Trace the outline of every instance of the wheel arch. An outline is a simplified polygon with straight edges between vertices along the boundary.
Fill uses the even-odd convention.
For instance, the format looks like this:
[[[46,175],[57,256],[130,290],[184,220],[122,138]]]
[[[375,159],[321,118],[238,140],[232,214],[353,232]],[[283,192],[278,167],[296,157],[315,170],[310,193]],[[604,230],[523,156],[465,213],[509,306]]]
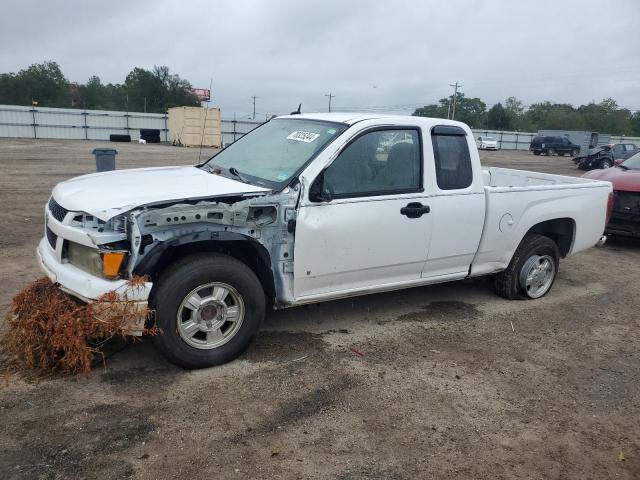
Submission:
[[[575,239],[576,224],[574,219],[566,217],[542,221],[534,225],[525,233],[525,237],[529,234],[535,233],[549,237],[557,244],[561,257],[566,257],[571,250]]]
[[[222,234],[211,235],[207,238],[197,234],[184,235],[158,244],[144,257],[134,270],[135,275],[149,275],[154,282],[154,286],[150,293],[150,302],[153,303],[155,284],[158,277],[167,267],[183,258],[195,254],[208,252],[226,254],[246,264],[256,275],[261,283],[270,307],[276,299],[276,291],[270,254],[265,247],[252,237],[232,232],[221,232]]]

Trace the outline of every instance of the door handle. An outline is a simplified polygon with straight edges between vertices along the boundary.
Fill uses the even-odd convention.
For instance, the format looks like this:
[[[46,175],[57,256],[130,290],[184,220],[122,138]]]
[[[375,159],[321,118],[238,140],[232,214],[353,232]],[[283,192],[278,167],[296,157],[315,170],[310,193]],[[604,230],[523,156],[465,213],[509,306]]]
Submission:
[[[417,218],[421,217],[424,213],[430,213],[430,207],[422,204],[418,202],[412,202],[403,207],[400,209],[400,213],[410,218]]]

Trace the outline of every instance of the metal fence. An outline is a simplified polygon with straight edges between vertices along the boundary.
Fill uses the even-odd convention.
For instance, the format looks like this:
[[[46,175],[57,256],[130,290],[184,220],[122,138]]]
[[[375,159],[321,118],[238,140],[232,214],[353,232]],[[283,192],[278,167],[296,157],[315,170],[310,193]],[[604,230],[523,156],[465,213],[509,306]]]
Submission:
[[[245,120],[228,120],[222,119],[221,124],[223,146],[229,145],[247,133],[263,124],[265,122],[260,122]]]
[[[497,130],[485,130],[471,129],[476,139],[480,136],[487,137],[491,137],[497,140],[499,149],[512,150],[528,150],[532,139],[537,135],[537,133],[529,132],[495,131]]]
[[[123,134],[130,135],[132,140],[137,141],[140,137],[140,129],[159,129],[161,141],[168,141],[168,115],[136,112],[92,110],[0,105],[0,137],[27,138],[106,140],[113,134]],[[224,145],[230,144],[262,123],[248,120],[223,120],[221,124]]]
[[[167,141],[167,115],[146,113],[92,110],[68,109],[0,105],[0,137],[36,138],[76,139],[99,140],[108,140],[111,134],[129,134],[134,141],[140,137],[140,129],[156,129],[161,131],[161,141]]]
[[[160,131],[161,141],[168,141],[168,114],[162,114],[134,112],[68,109],[21,106],[0,105],[0,137],[108,140],[111,134],[128,134],[136,142],[140,136],[140,129],[156,129]],[[532,139],[538,133],[472,129],[474,137],[489,136],[497,139],[499,149],[512,150],[527,150]],[[258,121],[229,119],[222,119],[221,124],[223,146],[228,145],[263,123]],[[610,141],[616,143],[635,143],[640,145],[640,137],[610,136]]]
[[[512,150],[528,150],[531,141],[534,137],[539,135],[539,133],[531,132],[521,132],[505,131],[489,130],[471,129],[476,139],[480,136],[486,137],[491,137],[497,140],[499,149]],[[601,138],[605,138],[607,143],[633,143],[640,146],[640,137],[617,136],[605,134],[600,134]]]

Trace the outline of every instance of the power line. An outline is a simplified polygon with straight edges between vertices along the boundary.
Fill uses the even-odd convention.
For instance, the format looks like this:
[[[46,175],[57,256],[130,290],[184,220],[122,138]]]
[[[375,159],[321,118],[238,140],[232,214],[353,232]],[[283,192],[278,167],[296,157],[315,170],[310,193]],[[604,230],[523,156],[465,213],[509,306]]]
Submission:
[[[256,100],[258,97],[254,95],[254,96],[251,97],[253,102],[253,112],[252,119],[255,120],[256,110]]]
[[[335,98],[335,94],[334,96],[331,92],[327,94],[325,94],[325,97],[328,97],[328,111],[331,112],[331,104],[332,98]]]
[[[451,118],[453,121],[455,118],[455,112],[457,101],[457,96],[458,88],[462,87],[457,80],[455,84],[450,84],[451,87],[454,87],[453,103],[452,107]]]

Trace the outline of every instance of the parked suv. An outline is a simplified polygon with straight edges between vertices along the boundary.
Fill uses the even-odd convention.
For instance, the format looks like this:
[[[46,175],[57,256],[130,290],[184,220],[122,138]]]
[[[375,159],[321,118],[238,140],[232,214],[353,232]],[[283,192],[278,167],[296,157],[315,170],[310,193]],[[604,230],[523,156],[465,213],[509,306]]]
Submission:
[[[577,156],[580,150],[580,146],[571,142],[568,138],[548,136],[535,136],[531,142],[530,146],[530,150],[536,155],[544,154],[550,156],[556,154],[563,156],[566,154],[573,156]]]

